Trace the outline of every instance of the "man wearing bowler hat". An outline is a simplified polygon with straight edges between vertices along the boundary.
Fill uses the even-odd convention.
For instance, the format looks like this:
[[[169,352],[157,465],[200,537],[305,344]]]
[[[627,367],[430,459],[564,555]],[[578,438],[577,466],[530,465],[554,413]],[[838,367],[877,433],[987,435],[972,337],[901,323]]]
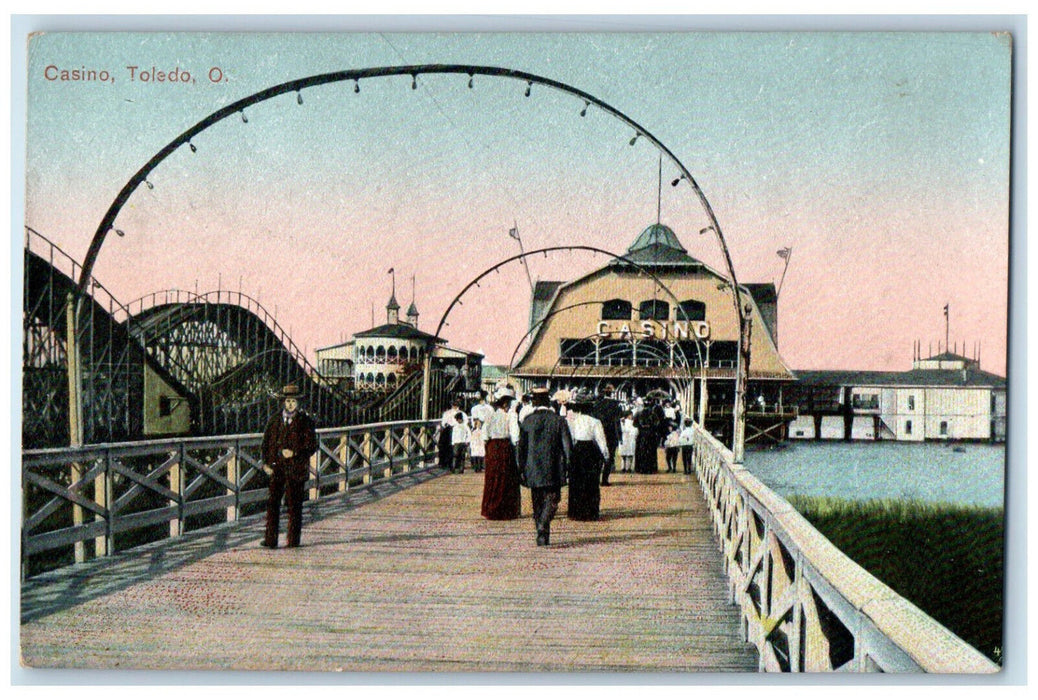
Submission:
[[[262,449],[263,468],[270,478],[265,534],[262,546],[276,549],[278,542],[281,502],[284,495],[288,514],[286,547],[298,547],[300,543],[304,489],[309,473],[309,459],[317,451],[317,439],[313,420],[298,407],[302,393],[297,385],[286,385],[279,396],[282,404],[282,411],[271,418],[265,430]]]
[[[532,411],[522,420],[517,448],[517,459],[522,485],[530,488],[538,546],[548,546],[550,542],[550,523],[555,514],[561,498],[561,487],[565,484],[571,452],[571,436],[567,421],[552,410],[547,387],[535,388],[532,394]]]

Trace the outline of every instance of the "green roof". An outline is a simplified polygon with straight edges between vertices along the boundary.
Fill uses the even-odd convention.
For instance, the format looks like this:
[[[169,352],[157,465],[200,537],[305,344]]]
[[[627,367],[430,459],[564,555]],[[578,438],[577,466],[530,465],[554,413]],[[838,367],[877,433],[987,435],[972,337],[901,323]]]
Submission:
[[[649,226],[643,230],[628,249],[628,254],[657,245],[678,250],[684,253],[688,251],[681,245],[675,233],[668,227],[658,223]]]
[[[629,262],[644,266],[684,267],[701,265],[701,263],[688,255],[686,249],[682,246],[673,230],[665,225],[657,223],[649,226],[638,235],[626,252],[623,259],[613,259],[612,265],[623,265]]]

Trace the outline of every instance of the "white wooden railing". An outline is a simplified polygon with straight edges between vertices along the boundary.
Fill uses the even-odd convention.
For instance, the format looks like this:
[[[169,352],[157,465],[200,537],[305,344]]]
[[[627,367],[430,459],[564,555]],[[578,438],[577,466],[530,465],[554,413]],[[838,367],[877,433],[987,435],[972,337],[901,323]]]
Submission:
[[[732,453],[713,436],[697,427],[694,463],[703,494],[709,504],[729,584],[730,601],[740,609],[744,639],[758,648],[761,671],[811,672],[818,671],[869,672],[995,673],[1001,668],[876,578],[841,552],[786,501],[741,466],[733,465]]]
[[[24,451],[22,455],[22,513],[21,552],[23,578],[28,573],[28,557],[51,556],[75,547],[75,561],[110,555],[122,547],[120,535],[144,528],[162,528],[159,536],[178,537],[194,522],[198,526],[238,520],[248,511],[257,512],[267,498],[266,479],[262,472],[262,433],[213,437],[183,438]],[[317,430],[319,449],[311,459],[308,487],[310,501],[345,496],[352,488],[432,466],[435,457],[434,422],[406,421]]]

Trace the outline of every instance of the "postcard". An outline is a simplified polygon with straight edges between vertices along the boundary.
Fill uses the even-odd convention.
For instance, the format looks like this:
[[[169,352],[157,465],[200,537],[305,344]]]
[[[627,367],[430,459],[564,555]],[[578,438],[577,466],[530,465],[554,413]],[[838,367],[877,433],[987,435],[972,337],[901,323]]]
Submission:
[[[41,32],[28,36],[24,252],[14,265],[22,283],[20,661],[29,669],[411,672],[829,673],[996,674],[1003,668],[1012,61],[1013,35],[989,32],[706,31],[631,33]]]

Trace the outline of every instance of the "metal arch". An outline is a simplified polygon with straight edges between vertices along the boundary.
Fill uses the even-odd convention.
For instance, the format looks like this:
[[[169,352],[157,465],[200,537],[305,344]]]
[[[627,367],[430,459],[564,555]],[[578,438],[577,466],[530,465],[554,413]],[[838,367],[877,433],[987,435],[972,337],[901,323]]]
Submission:
[[[122,188],[101,220],[85,256],[78,288],[85,292],[90,280],[93,267],[107,234],[125,203],[159,163],[204,130],[250,106],[283,94],[319,85],[370,78],[409,75],[414,79],[421,74],[450,74],[481,75],[514,79],[544,86],[584,99],[588,107],[592,104],[634,129],[637,135],[647,139],[679,169],[682,179],[688,181],[708,218],[722,252],[733,289],[740,290],[729,250],[719,222],[708,200],[692,174],[670,149],[649,131],[623,112],[587,92],[561,82],[523,71],[491,66],[448,64],[422,64],[403,66],[374,67],[319,74],[286,82],[267,88],[230,104],[212,113],[182,133],[154,155]],[[740,437],[746,378],[748,371],[749,348],[744,346],[746,320],[739,293],[733,295],[739,335],[739,347],[735,405],[735,435]],[[737,436],[733,443],[737,464],[742,462],[741,439]]]
[[[684,370],[685,376],[679,378],[681,390],[675,393],[680,394],[685,391],[694,383],[695,379],[692,375],[690,365],[687,358],[682,349],[681,354],[682,363],[675,367],[679,369]],[[549,372],[549,379],[556,379],[560,376],[567,376],[557,374],[556,371],[561,366],[561,355],[556,361]],[[572,379],[576,374],[577,367],[573,366],[568,374],[568,378]],[[633,374],[636,368],[633,364],[625,374]],[[673,388],[676,381],[673,377],[667,380]],[[593,333],[579,340],[588,340],[594,337]]]
[[[657,283],[661,288],[677,306],[681,305],[677,298],[671,291],[651,270],[637,262],[619,254],[595,246],[579,245],[566,245],[564,246],[552,246],[523,252],[505,259],[488,268],[470,281],[454,298],[445,310],[441,318],[434,335],[439,337],[448,316],[455,306],[459,304],[461,297],[487,275],[514,261],[538,254],[546,255],[550,252],[567,251],[585,251],[607,255],[616,260],[620,260],[634,267]]]
[[[689,380],[693,382],[695,378],[691,376],[690,371],[692,367],[688,362],[688,357],[682,350],[680,353],[681,364],[674,367],[687,370]],[[559,357],[553,365],[549,372],[549,376],[554,377],[556,371],[561,365],[563,357]],[[657,349],[650,345],[646,347],[646,351],[654,355],[660,360],[666,359],[659,353]],[[595,334],[591,334],[579,339],[580,341],[589,340],[595,337]],[[575,376],[575,370],[577,366],[574,366],[574,370],[569,376]],[[615,356],[613,350],[608,357]],[[632,370],[638,366],[631,365]],[[674,381],[670,379],[667,381]]]
[[[570,245],[566,246],[555,246],[527,251],[521,253],[502,260],[484,271],[471,280],[454,298],[445,310],[433,336],[439,338],[447,318],[455,306],[460,304],[461,299],[473,286],[477,286],[480,280],[510,263],[534,255],[542,253],[546,256],[548,252],[567,251],[587,251],[604,254],[616,260],[621,260],[630,265],[653,280],[675,304],[675,308],[680,308],[680,303],[677,298],[667,285],[658,278],[651,270],[637,262],[614,252],[592,246],[580,245]],[[690,370],[690,365],[683,349],[678,345],[686,370]],[[696,348],[701,364],[703,359],[699,340],[696,338]],[[545,319],[541,319],[535,327],[541,325],[546,318],[554,314],[548,314]],[[694,380],[689,371],[689,381]],[[529,335],[529,330],[524,338]]]
[[[673,152],[649,131],[620,110],[584,91],[561,82],[523,71],[490,66],[448,64],[423,64],[421,65],[374,67],[319,74],[286,82],[264,89],[230,104],[214,112],[183,132],[158,152],[128,180],[105,213],[91,242],[82,267],[79,284],[81,290],[85,290],[101,247],[107,234],[125,203],[133,193],[147,178],[154,168],[179,148],[190,143],[191,139],[211,126],[251,106],[286,93],[326,84],[380,77],[433,74],[453,74],[480,75],[509,78],[546,86],[580,98],[620,120],[656,146],[679,170],[683,179],[688,180],[709,219],[721,247],[733,286],[739,287],[729,252],[720,225],[712,208],[693,176]],[[737,297],[734,303],[741,327],[743,313]]]
[[[556,309],[548,313],[542,318],[532,325],[530,329],[524,334],[515,347],[508,363],[510,373],[514,370],[514,363],[520,349],[525,341],[550,318],[559,313],[576,308],[604,303],[599,300],[588,301],[580,302]]]
[[[602,304],[603,300],[595,300],[576,303],[556,309],[548,313],[530,328],[519,341],[512,353],[509,364],[509,370],[513,372],[515,359],[523,342],[527,340],[535,330],[541,326],[550,318],[559,313],[576,308],[597,304]],[[698,357],[702,363],[703,358],[699,338],[695,338]]]
[[[681,303],[668,286],[648,268],[620,254],[590,245],[557,245],[522,252],[493,265],[471,279],[446,307],[434,334],[438,339],[449,314],[471,288],[479,285],[481,279],[507,265],[514,262],[539,253],[546,254],[560,250],[586,250],[607,255],[614,260],[623,261],[652,279],[659,287],[674,303],[676,308],[681,308]],[[683,366],[687,371],[691,367],[685,354],[684,348],[677,346],[684,362]],[[695,339],[695,351],[699,356],[702,367],[703,353],[699,339]],[[561,308],[549,314],[535,324],[535,328],[541,325],[554,314],[565,310]],[[519,343],[526,339],[530,331],[526,331]],[[571,308],[582,304],[574,304],[564,308]],[[689,381],[694,380],[689,372]],[[602,303],[593,301],[583,303]],[[511,355],[515,360],[515,351]],[[513,369],[510,361],[509,369]],[[588,335],[588,339],[593,337]]]

